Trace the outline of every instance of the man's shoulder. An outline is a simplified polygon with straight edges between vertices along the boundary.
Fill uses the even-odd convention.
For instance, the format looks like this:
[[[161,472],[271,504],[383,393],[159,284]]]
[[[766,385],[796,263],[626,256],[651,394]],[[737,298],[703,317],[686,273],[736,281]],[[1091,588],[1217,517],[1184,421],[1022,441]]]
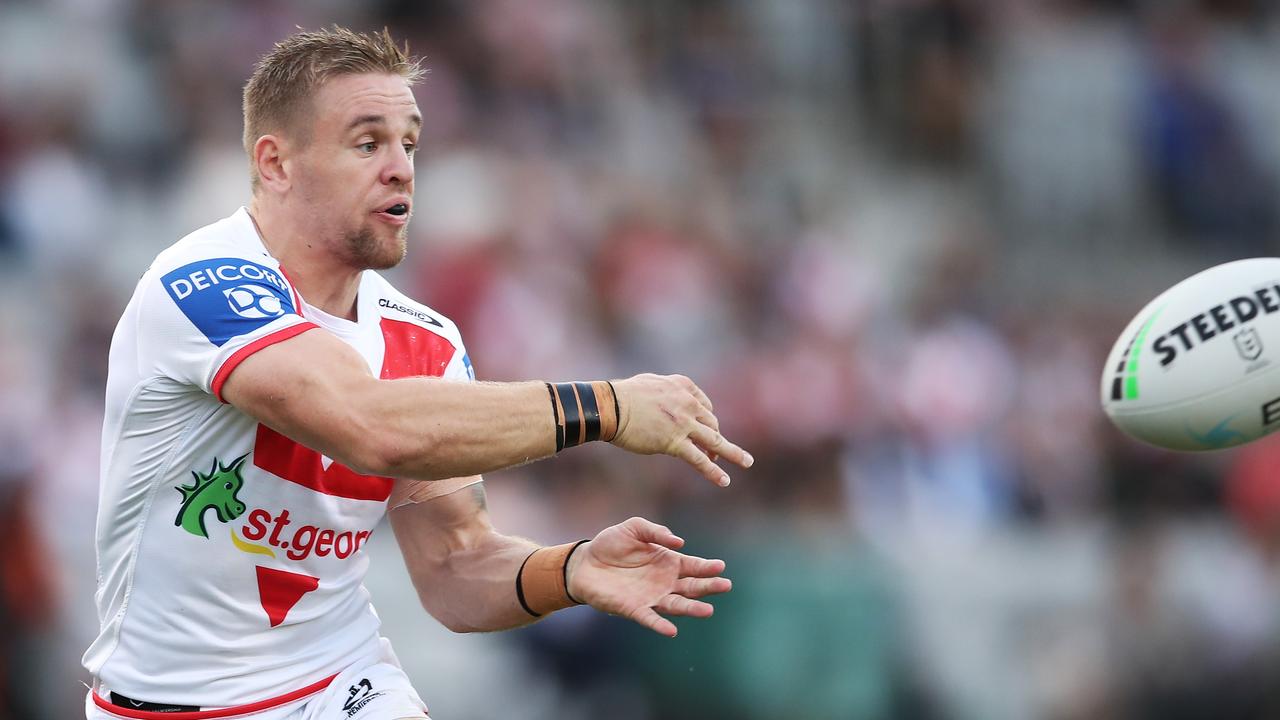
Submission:
[[[159,253],[146,272],[135,293],[135,298],[143,308],[176,307],[209,338],[222,337],[220,344],[230,338],[225,334],[237,320],[269,322],[285,314],[296,313],[295,295],[287,277],[277,261],[266,252],[246,211],[242,207],[235,214],[194,231]]]
[[[376,289],[378,310],[381,316],[391,320],[411,323],[453,340],[460,340],[460,333],[455,323],[443,314],[412,298],[397,289],[381,275],[373,271],[365,271],[370,277],[370,281]]]
[[[197,229],[191,232],[157,254],[147,273],[155,276],[163,276],[187,266],[208,264],[212,269],[227,260],[242,261],[270,269],[274,273],[279,273],[279,265],[256,240],[256,233],[246,211],[242,208],[231,215]]]

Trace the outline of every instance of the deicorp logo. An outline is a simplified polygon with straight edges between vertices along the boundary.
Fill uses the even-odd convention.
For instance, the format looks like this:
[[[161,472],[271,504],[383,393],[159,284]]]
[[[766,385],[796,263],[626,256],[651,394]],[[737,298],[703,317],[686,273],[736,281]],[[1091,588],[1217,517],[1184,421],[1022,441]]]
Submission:
[[[240,258],[214,258],[191,263],[170,272],[161,277],[165,290],[186,316],[215,346],[221,346],[232,338],[252,331],[287,313],[297,312],[289,288],[280,273],[265,266]]]
[[[253,320],[274,318],[284,314],[280,299],[270,292],[260,287],[252,285],[241,285],[236,287],[223,291],[231,310],[241,317]]]

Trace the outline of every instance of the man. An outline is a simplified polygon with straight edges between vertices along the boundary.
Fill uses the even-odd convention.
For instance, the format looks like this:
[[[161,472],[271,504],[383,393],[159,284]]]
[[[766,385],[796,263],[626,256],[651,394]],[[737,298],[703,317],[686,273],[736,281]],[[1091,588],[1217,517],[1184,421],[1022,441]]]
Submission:
[[[514,628],[577,602],[623,616],[670,637],[676,629],[663,615],[709,617],[712,607],[696,598],[729,590],[722,562],[679,554],[682,541],[666,528],[636,517],[604,530],[589,542],[545,548],[501,534],[489,523],[480,473],[538,459],[587,441],[602,440],[636,453],[664,453],[683,459],[719,485],[729,484],[715,458],[749,467],[751,456],[722,437],[710,401],[688,378],[644,375],[612,383],[476,383],[459,333],[450,321],[399,293],[375,272],[403,259],[414,186],[412,160],[421,120],[411,89],[421,72],[385,32],[373,37],[338,29],[289,36],[259,63],[244,92],[245,136],[253,187],[251,207],[195,232],[161,253],[139,283],[112,340],[104,431],[98,532],[100,633],[83,660],[97,680],[86,702],[88,718],[425,719],[426,710],[378,633],[378,622],[361,583],[368,564],[361,547],[386,512],[424,607],[447,627],[460,632]]]

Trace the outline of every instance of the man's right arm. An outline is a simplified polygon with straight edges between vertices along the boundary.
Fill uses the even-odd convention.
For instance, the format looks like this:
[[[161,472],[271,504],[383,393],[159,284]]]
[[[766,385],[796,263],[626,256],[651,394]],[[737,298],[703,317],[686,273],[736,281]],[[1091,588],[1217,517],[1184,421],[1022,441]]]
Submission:
[[[314,329],[256,351],[237,364],[220,391],[224,400],[279,432],[360,472],[421,480],[435,480],[480,474],[550,456],[556,451],[555,422],[550,396],[544,382],[466,383],[430,378],[377,379],[356,351],[326,331]],[[709,400],[687,377],[642,375],[614,383],[621,414],[613,444],[640,454],[666,454],[685,460],[713,482],[727,485],[728,477],[710,458],[719,456],[747,468],[751,457],[721,435]]]

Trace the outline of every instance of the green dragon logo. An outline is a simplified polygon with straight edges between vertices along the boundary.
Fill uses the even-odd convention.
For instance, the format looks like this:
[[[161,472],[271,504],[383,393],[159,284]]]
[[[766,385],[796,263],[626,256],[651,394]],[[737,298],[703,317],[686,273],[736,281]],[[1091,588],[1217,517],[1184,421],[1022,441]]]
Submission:
[[[215,457],[209,473],[204,475],[192,470],[195,481],[191,486],[182,485],[175,488],[182,494],[183,500],[174,524],[197,536],[208,538],[204,517],[206,511],[213,507],[219,521],[225,523],[232,521],[245,512],[246,506],[236,495],[243,485],[243,479],[240,472],[248,453],[224,465]]]

